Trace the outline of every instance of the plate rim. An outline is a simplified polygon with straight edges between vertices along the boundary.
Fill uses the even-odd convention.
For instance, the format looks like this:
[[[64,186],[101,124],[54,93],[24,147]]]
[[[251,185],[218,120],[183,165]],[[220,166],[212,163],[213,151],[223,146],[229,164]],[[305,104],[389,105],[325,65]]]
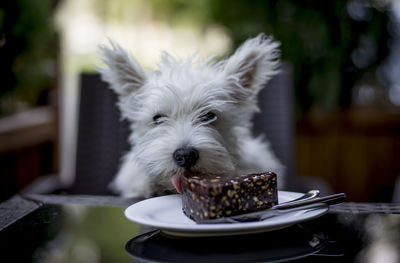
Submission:
[[[170,195],[155,197],[143,200],[133,204],[128,207],[124,210],[125,217],[131,221],[143,226],[159,229],[164,233],[168,235],[188,237],[191,236],[215,236],[228,235],[247,234],[271,231],[280,229],[302,222],[321,216],[327,213],[330,208],[326,205],[311,211],[315,213],[304,214],[303,217],[293,220],[271,223],[271,220],[267,220],[254,222],[246,222],[238,224],[227,223],[225,224],[196,224],[193,220],[193,224],[181,224],[177,223],[175,224],[149,221],[139,217],[132,216],[132,212],[134,214],[144,206],[148,204],[156,201],[159,199],[169,199],[174,200],[182,195],[176,194],[174,195]],[[288,195],[294,199],[302,195],[303,193],[279,190],[277,195]]]

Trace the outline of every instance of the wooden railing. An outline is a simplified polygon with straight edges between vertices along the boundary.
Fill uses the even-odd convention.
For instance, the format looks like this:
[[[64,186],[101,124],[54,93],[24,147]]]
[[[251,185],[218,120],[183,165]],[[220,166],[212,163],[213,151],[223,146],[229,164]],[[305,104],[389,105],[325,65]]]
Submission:
[[[58,123],[56,111],[52,106],[46,106],[10,116],[0,119],[0,200],[6,199],[17,192],[37,178],[42,175],[53,173],[57,172],[57,167]]]
[[[396,111],[386,112],[365,109],[353,109],[334,116],[310,117],[297,123],[296,141],[297,145],[297,174],[310,176],[321,177],[330,184],[334,191],[347,193],[350,201],[390,202],[392,197],[396,179],[400,174],[400,112]]]

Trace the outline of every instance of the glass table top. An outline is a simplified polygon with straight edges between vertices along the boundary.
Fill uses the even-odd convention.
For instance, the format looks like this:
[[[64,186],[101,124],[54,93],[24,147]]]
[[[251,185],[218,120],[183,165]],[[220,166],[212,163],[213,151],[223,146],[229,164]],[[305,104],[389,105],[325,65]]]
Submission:
[[[143,228],[125,218],[124,214],[125,206],[60,204],[42,204],[37,209],[0,231],[1,262],[169,262],[326,262],[378,262],[383,259],[387,262],[400,262],[400,214],[353,213],[341,211],[337,212],[333,211],[321,217],[280,230],[256,234],[235,236],[219,237],[182,238],[168,236],[155,229]]]

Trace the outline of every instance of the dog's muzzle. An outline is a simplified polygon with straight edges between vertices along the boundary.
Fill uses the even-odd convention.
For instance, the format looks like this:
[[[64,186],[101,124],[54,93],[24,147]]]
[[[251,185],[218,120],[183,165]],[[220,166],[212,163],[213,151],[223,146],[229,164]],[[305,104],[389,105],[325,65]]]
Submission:
[[[184,147],[177,149],[173,154],[173,158],[176,164],[181,167],[186,169],[187,170],[195,165],[197,161],[199,158],[199,154],[197,150],[195,148],[191,147]]]

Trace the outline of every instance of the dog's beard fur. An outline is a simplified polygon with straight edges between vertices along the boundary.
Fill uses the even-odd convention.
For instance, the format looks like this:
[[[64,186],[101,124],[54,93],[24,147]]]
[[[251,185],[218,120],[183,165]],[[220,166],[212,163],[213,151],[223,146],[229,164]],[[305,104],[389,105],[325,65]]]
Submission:
[[[229,59],[216,63],[210,60],[203,62],[194,57],[179,62],[164,52],[157,71],[145,72],[134,58],[130,57],[122,48],[113,43],[111,48],[103,47],[104,61],[109,67],[100,69],[104,80],[110,83],[111,87],[119,96],[119,105],[123,117],[130,121],[132,132],[130,139],[132,149],[127,155],[113,184],[114,189],[126,196],[142,196],[146,197],[175,189],[171,183],[171,177],[184,171],[174,160],[173,155],[176,150],[183,147],[192,147],[198,151],[198,161],[189,169],[193,171],[219,173],[238,173],[259,172],[267,170],[276,171],[282,179],[282,166],[270,150],[268,144],[261,138],[252,138],[250,130],[252,126],[251,119],[257,109],[257,95],[259,91],[271,77],[277,73],[277,69],[279,52],[277,48],[279,44],[263,35],[245,42]]]

